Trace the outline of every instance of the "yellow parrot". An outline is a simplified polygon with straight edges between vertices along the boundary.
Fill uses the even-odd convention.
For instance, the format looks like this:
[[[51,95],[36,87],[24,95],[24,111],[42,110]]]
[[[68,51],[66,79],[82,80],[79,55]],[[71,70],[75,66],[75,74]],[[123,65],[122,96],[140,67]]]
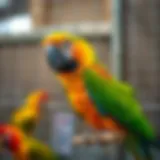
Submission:
[[[31,93],[26,97],[26,98],[23,104],[19,107],[18,108],[13,114],[11,118],[11,124],[17,127],[23,131],[23,133],[27,134],[28,135],[32,134],[36,126],[38,120],[40,116],[40,107],[46,104],[48,101],[49,96],[47,92],[43,91],[35,91]]]
[[[14,159],[15,160],[58,160],[59,158],[59,156],[49,147],[47,145],[36,139],[31,136],[28,136],[25,134],[18,128],[12,125],[6,124],[0,124],[0,149],[9,151],[12,155]]]

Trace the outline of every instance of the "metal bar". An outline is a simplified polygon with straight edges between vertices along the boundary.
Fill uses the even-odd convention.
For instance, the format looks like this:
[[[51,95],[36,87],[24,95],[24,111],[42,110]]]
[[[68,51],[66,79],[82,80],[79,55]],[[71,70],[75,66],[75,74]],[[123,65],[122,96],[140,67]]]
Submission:
[[[112,71],[114,76],[119,79],[122,79],[122,66],[123,48],[123,22],[122,18],[123,8],[123,0],[113,0],[112,3],[112,49],[111,53],[112,61]]]
[[[48,103],[48,107],[52,109],[58,109],[62,107],[64,109],[62,106],[64,106],[69,105],[65,102],[63,102],[63,98],[56,98],[58,99],[54,98],[53,102],[52,100]],[[1,101],[0,106],[0,108],[6,108],[6,106],[10,106],[14,108],[14,107],[19,106],[19,105],[21,101],[15,100],[13,104],[12,99],[1,99],[0,97],[0,103]],[[145,112],[159,112],[160,110],[159,104],[153,103],[147,103],[142,105],[145,107],[143,108]],[[58,97],[57,95],[56,97]],[[56,99],[56,101],[54,100]]]
[[[122,79],[123,75],[123,68],[122,66],[123,62],[122,61],[124,49],[123,32],[123,0],[113,0],[112,3],[112,44],[111,42],[112,46],[111,56],[112,60],[112,72],[114,76],[118,79]],[[124,148],[122,145],[118,150],[119,153],[117,159],[119,160],[123,159],[125,160],[126,158],[126,153],[124,152]]]

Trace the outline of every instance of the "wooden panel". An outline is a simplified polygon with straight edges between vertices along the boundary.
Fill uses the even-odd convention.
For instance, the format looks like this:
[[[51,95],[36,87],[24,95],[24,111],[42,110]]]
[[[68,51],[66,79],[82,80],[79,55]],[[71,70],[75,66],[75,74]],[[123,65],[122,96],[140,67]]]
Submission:
[[[104,10],[103,9],[103,1],[91,0],[85,0],[84,2],[77,0],[54,0],[53,3],[53,10],[52,15],[53,15],[52,19],[54,23],[66,23],[83,21],[104,20],[105,14]]]
[[[103,0],[104,16],[104,17],[106,21],[110,21],[112,17],[112,13],[111,15],[112,11],[112,0]]]
[[[81,1],[77,0],[40,0],[42,1],[36,0],[30,0],[30,12],[32,16],[33,23],[35,27],[41,27],[50,24],[60,24],[80,22],[91,21],[109,21],[111,16],[111,7],[110,0],[85,0]]]
[[[46,25],[51,24],[52,8],[53,10],[52,0],[29,0],[30,4],[29,2],[29,8],[32,18],[34,27],[38,27],[41,26],[41,27]]]

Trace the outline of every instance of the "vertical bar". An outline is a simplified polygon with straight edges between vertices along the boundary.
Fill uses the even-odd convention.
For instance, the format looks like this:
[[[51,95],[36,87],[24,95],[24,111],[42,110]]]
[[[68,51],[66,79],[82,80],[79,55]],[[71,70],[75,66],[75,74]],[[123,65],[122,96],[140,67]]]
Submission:
[[[34,28],[47,26],[48,25],[52,23],[52,20],[51,19],[53,7],[52,0],[29,0],[29,9],[31,14],[33,25]]]
[[[110,22],[111,18],[111,5],[112,1],[111,3],[112,0],[103,0],[103,4],[102,2],[104,9],[104,17],[105,21]]]
[[[112,71],[113,75],[118,79],[122,79],[123,77],[123,63],[124,45],[124,40],[123,38],[124,34],[123,30],[124,28],[123,23],[124,25],[124,16],[123,18],[124,12],[123,8],[124,6],[124,0],[112,0],[112,41],[111,46],[112,44],[111,58],[112,64],[111,62]],[[124,144],[119,145],[121,146],[117,146],[117,160],[126,160],[127,157],[126,156],[124,145]]]
[[[124,49],[123,42],[123,0],[112,0],[112,49],[111,54],[112,68],[112,72],[115,77],[119,79],[122,79],[122,65],[123,49]]]

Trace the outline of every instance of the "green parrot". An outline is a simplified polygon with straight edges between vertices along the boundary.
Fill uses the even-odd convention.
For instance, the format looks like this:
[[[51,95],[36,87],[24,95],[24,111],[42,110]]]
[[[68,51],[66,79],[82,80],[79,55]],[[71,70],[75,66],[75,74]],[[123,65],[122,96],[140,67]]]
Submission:
[[[127,135],[125,140],[125,144],[127,148],[131,151],[136,159],[137,160],[153,160],[153,157],[151,153],[151,147],[160,149],[160,142],[152,126],[146,117],[139,102],[138,101],[131,86],[123,83],[114,79],[108,79],[98,75],[95,71],[89,68],[86,68],[83,73],[83,75],[85,86],[89,94],[93,101],[96,105],[95,106],[98,111],[103,117],[108,116],[112,117],[112,119],[126,131]]]

